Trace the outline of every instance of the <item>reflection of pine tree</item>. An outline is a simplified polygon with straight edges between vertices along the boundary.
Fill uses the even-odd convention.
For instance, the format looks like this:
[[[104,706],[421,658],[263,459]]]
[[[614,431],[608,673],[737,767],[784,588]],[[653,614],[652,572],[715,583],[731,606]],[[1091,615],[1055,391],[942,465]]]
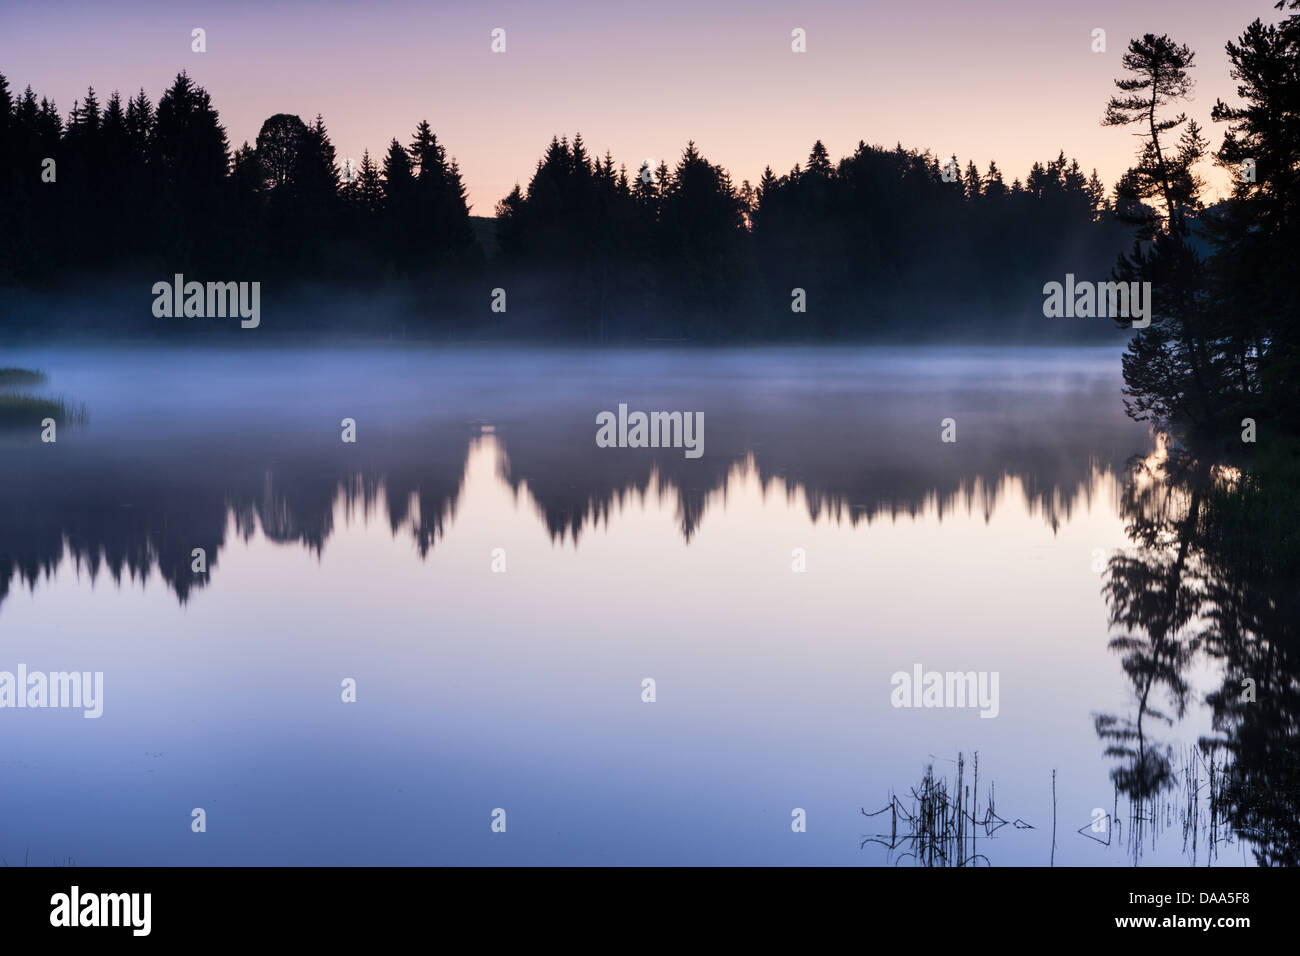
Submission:
[[[1201,538],[1207,563],[1215,569],[1205,595],[1203,641],[1208,652],[1223,663],[1222,685],[1206,697],[1213,712],[1214,735],[1202,744],[1230,755],[1223,796],[1237,828],[1253,836],[1259,861],[1266,865],[1297,865],[1300,861],[1300,660],[1300,533],[1295,502],[1300,475],[1295,465],[1277,456],[1265,458],[1261,465],[1215,486],[1210,493]],[[1247,694],[1247,679],[1253,682],[1253,690]]]
[[[1156,468],[1136,467],[1127,483],[1121,505],[1134,551],[1111,559],[1105,590],[1114,626],[1125,631],[1109,643],[1119,653],[1135,694],[1136,718],[1096,716],[1096,731],[1118,762],[1111,775],[1119,791],[1144,802],[1172,785],[1171,747],[1150,739],[1147,716],[1167,727],[1185,715],[1190,692],[1186,674],[1199,659],[1211,660],[1222,675],[1222,685],[1204,698],[1213,716],[1214,734],[1199,743],[1211,760],[1211,816],[1223,816],[1254,848],[1257,860],[1263,865],[1295,865],[1300,859],[1300,740],[1300,595],[1295,583],[1300,577],[1295,489],[1300,483],[1294,466],[1271,458],[1244,472],[1224,472],[1178,451]],[[1215,774],[1215,752],[1227,760]],[[1247,677],[1254,682],[1254,693],[1245,693]]]
[[[1121,631],[1108,645],[1121,654],[1122,665],[1134,687],[1136,715],[1133,719],[1101,714],[1096,719],[1097,735],[1110,742],[1105,753],[1123,761],[1111,772],[1118,789],[1140,800],[1160,791],[1170,783],[1170,747],[1148,740],[1148,717],[1168,727],[1185,715],[1189,688],[1184,675],[1200,644],[1197,635],[1187,633],[1203,601],[1204,585],[1189,547],[1202,504],[1199,489],[1186,494],[1161,480],[1161,475],[1144,463],[1137,465],[1125,489],[1121,509],[1128,522],[1127,535],[1141,546],[1135,553],[1115,555],[1108,565],[1105,592],[1110,608],[1110,626]],[[1163,710],[1166,700],[1173,712]]]

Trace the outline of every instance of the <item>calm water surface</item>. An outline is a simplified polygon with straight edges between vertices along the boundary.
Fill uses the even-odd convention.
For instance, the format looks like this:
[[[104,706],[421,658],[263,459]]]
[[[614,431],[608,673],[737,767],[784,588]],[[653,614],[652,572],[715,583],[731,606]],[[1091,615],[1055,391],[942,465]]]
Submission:
[[[980,864],[1249,863],[1246,839],[1188,842],[1183,821],[1208,828],[1206,809],[1168,792],[1138,810],[1148,832],[1133,839],[1133,808],[1111,778],[1120,762],[1095,727],[1097,714],[1135,716],[1135,689],[1114,650],[1099,561],[1132,546],[1121,505],[1126,460],[1154,451],[1148,431],[1124,417],[1116,351],[838,349],[689,352],[449,351],[352,347],[338,350],[5,349],[0,364],[45,368],[47,392],[85,403],[91,420],[42,445],[36,431],[0,434],[0,669],[103,671],[104,714],[92,721],[73,710],[0,709],[0,858],[103,864],[885,864],[910,862],[906,817],[861,812],[911,807],[927,773],[961,799]],[[596,448],[596,414],[618,408],[704,412],[704,451]],[[983,720],[976,708],[894,708],[890,676],[919,664],[926,670],[998,672],[998,716]],[[1177,758],[1210,724],[1196,706],[1160,734]],[[1114,833],[1091,833],[1094,807],[1114,814]],[[206,549],[209,573],[191,572],[192,549]],[[356,419],[357,443],[340,441],[342,418]],[[207,833],[190,832],[194,807],[207,811]],[[955,419],[957,442],[940,442],[942,419]],[[507,833],[491,832],[493,809],[507,811]],[[357,703],[341,702],[343,679],[356,680]],[[1220,680],[1208,667],[1188,677],[1197,686]],[[792,832],[793,809],[806,811],[806,833]],[[655,680],[656,702],[642,702],[643,679]]]

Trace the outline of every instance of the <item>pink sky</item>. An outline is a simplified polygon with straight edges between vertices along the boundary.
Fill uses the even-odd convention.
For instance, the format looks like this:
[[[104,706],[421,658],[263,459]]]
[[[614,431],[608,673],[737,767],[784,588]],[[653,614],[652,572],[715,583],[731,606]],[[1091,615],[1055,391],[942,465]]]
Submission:
[[[426,117],[460,164],[476,215],[491,215],[496,201],[529,175],[552,135],[581,131],[589,147],[635,169],[643,158],[675,160],[688,138],[740,180],[756,180],[767,163],[781,173],[803,160],[818,137],[837,159],[863,140],[973,158],[982,170],[995,157],[1008,181],[1063,149],[1111,186],[1130,162],[1135,141],[1127,131],[1099,126],[1127,39],[1145,32],[1166,32],[1197,51],[1195,100],[1185,105],[1217,148],[1223,130],[1208,119],[1215,97],[1234,97],[1223,46],[1255,18],[1278,20],[1270,0],[1098,0],[1086,4],[1033,0],[980,4],[950,0],[885,5],[861,0],[631,3],[543,2],[251,3],[246,2],[97,4],[51,1],[0,11],[0,70],[19,91],[27,85],[55,99],[64,115],[91,84],[103,100],[115,88],[127,93],[142,86],[154,101],[178,71],[185,69],[211,93],[234,146],[254,139],[263,120],[277,111],[324,117],[341,158],[382,154],[393,136],[407,144],[418,121]],[[807,32],[807,53],[792,53],[790,35],[796,26]],[[1107,30],[1107,53],[1090,51],[1092,29]],[[491,30],[506,29],[506,53],[491,53]],[[207,53],[190,51],[194,27],[206,29]],[[1219,188],[1227,177],[1207,164],[1201,174]]]

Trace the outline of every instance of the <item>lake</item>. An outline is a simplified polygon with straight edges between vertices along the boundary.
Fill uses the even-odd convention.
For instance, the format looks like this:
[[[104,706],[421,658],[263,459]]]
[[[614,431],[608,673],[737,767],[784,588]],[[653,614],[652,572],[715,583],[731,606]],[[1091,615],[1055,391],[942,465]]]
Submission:
[[[0,433],[0,671],[103,673],[99,718],[75,708],[0,708],[0,858],[37,864],[818,864],[1125,865],[1251,863],[1249,837],[1230,833],[1196,797],[1215,770],[1191,748],[1211,723],[1199,699],[1158,732],[1172,760],[1169,783],[1124,793],[1097,715],[1135,716],[1140,695],[1112,641],[1106,562],[1135,547],[1123,501],[1130,459],[1160,453],[1147,429],[1124,416],[1117,350],[854,348],[611,351],[355,346],[332,348],[23,347],[0,350],[0,364],[45,369],[50,381],[34,391],[84,403],[90,419],[42,443],[38,427]],[[702,415],[701,455],[676,447],[598,447],[597,415],[620,407]],[[1223,677],[1204,661],[1187,669],[1193,687],[1210,688]],[[916,810],[939,797],[941,822]]]

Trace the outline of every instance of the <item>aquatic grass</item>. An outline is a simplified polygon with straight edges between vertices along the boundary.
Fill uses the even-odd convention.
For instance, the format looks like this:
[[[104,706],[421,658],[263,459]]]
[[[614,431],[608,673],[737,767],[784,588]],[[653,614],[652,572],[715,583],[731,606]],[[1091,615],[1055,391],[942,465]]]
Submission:
[[[30,386],[44,384],[47,380],[47,375],[43,371],[26,369],[14,367],[0,367],[0,387]]]
[[[0,427],[38,426],[46,419],[52,419],[58,424],[85,425],[89,419],[88,412],[84,404],[71,404],[61,397],[42,397],[20,394],[0,394]]]
[[[981,818],[977,816],[979,777],[978,753],[973,756],[973,780],[965,780],[966,764],[964,755],[959,752],[956,762],[956,778],[950,785],[948,778],[935,776],[933,765],[927,766],[919,788],[910,787],[910,807],[894,792],[890,792],[890,803],[876,812],[860,811],[864,817],[873,818],[889,813],[890,832],[864,836],[859,845],[860,850],[870,842],[884,846],[891,854],[902,851],[895,859],[898,864],[907,859],[923,867],[960,867],[990,865],[988,857],[978,851],[979,829],[987,841],[1008,824],[1016,830],[1035,829],[1020,818],[1010,822],[996,813],[991,787],[985,797],[985,809]]]

